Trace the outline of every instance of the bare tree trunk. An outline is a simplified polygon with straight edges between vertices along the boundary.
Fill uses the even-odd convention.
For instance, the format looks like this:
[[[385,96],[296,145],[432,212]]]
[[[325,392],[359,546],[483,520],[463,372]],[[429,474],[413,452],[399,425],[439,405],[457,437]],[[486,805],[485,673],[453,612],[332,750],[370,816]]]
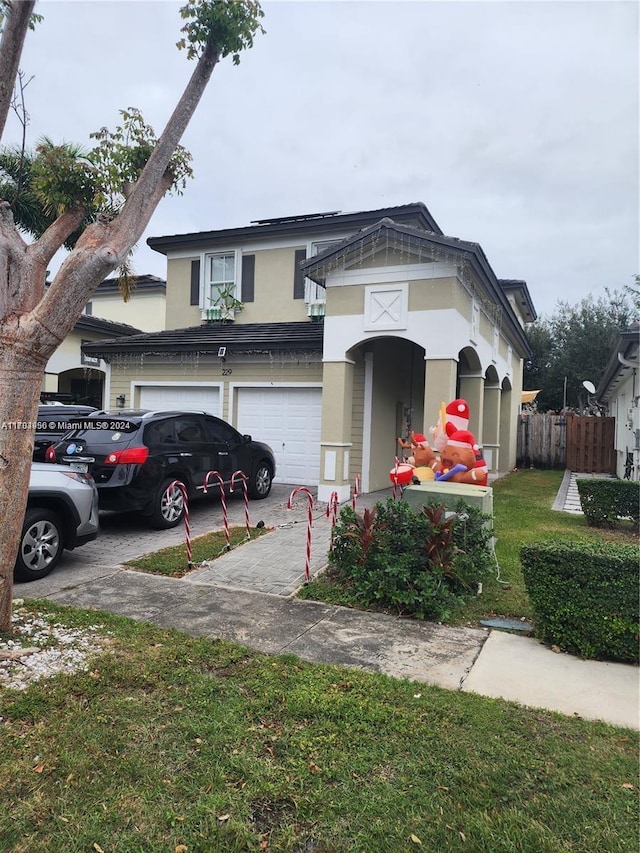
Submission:
[[[9,630],[11,623],[12,577],[26,506],[34,436],[34,425],[37,418],[38,404],[46,360],[39,358],[30,348],[28,342],[23,341],[16,326],[11,327],[3,326],[0,330],[0,523],[2,531],[0,538],[0,631]]]
[[[219,58],[215,46],[209,45],[200,57],[186,88],[142,173],[118,216],[111,222],[99,221],[87,227],[45,293],[44,278],[46,267],[55,252],[81,221],[82,211],[67,211],[33,244],[27,245],[16,231],[8,204],[0,204],[0,426],[7,424],[7,429],[0,429],[0,631],[9,630],[11,624],[12,576],[25,511],[37,408],[46,363],[57,347],[73,328],[87,301],[102,280],[123,261],[146,227],[157,205],[172,183],[170,165],[173,154],[200,100]],[[28,427],[10,428],[9,424],[18,422]]]
[[[35,0],[12,0],[5,8],[6,19],[0,42],[0,137],[2,136],[10,107],[22,49],[35,4]]]

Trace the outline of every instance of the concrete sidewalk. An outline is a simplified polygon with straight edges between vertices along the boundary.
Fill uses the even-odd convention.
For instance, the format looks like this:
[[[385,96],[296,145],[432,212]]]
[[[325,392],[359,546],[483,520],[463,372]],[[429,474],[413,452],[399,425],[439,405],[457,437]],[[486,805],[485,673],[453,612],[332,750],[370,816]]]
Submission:
[[[632,728],[640,728],[638,667],[583,660],[555,653],[532,638],[481,628],[453,628],[291,598],[304,581],[307,535],[306,504],[293,512],[285,510],[289,488],[275,487],[275,499],[259,507],[262,519],[273,531],[222,556],[180,580],[133,572],[122,566],[94,566],[84,574],[78,564],[72,573],[57,573],[29,585],[28,597],[46,597],[61,604],[100,609],[200,636],[228,639],[270,654],[288,652],[312,662],[347,665],[448,688],[507,699],[527,705]],[[313,513],[311,573],[315,575],[326,565],[331,523],[320,510]],[[358,510],[387,497],[386,492],[359,497]],[[240,503],[230,508],[230,524],[243,524],[243,510]]]

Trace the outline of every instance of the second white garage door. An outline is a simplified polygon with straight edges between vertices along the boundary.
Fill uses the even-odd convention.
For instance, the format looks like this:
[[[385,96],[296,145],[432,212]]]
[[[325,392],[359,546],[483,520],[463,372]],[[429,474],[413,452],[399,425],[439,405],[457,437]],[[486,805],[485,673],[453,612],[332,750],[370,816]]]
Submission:
[[[218,387],[169,385],[165,386],[160,385],[156,386],[140,386],[140,408],[154,410],[190,410],[205,411],[215,415],[219,414],[219,391]]]
[[[297,485],[317,485],[319,481],[321,425],[321,388],[238,388],[237,393],[238,430],[242,433],[250,433],[255,440],[263,441],[270,445],[274,452],[277,467],[276,478],[278,482]]]

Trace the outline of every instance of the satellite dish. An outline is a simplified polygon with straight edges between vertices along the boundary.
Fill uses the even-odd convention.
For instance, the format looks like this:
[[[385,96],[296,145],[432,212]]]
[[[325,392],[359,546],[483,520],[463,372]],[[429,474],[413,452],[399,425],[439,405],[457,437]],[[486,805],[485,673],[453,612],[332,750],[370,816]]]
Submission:
[[[591,381],[586,380],[582,382],[583,386],[586,390],[587,390],[589,394],[595,394],[596,389],[594,385]]]

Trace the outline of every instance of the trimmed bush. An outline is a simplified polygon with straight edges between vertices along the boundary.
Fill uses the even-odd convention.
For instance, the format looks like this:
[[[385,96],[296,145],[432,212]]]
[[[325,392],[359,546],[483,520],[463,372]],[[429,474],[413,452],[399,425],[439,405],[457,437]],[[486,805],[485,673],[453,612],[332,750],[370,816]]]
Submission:
[[[520,552],[524,580],[535,616],[536,636],[546,643],[557,645],[563,650],[584,658],[597,659],[601,658],[625,662],[639,662],[638,637],[640,626],[638,591],[639,578],[638,551],[634,546],[613,544],[583,544],[545,543],[524,546]]]
[[[484,524],[488,518],[477,509],[460,502],[456,513],[448,513],[443,505],[428,505],[419,510],[405,502],[389,499],[386,504],[380,503],[359,515],[349,506],[342,509],[334,531],[333,547],[330,556],[331,572],[338,581],[349,588],[361,604],[390,609],[396,612],[420,618],[441,620],[447,618],[453,606],[460,600],[475,594],[478,582],[483,581],[492,565],[489,543],[491,534]]]
[[[611,478],[594,479],[577,477],[576,481],[583,513],[588,525],[598,527],[615,526],[619,519],[630,518],[637,524],[640,520],[640,483],[636,482]]]

